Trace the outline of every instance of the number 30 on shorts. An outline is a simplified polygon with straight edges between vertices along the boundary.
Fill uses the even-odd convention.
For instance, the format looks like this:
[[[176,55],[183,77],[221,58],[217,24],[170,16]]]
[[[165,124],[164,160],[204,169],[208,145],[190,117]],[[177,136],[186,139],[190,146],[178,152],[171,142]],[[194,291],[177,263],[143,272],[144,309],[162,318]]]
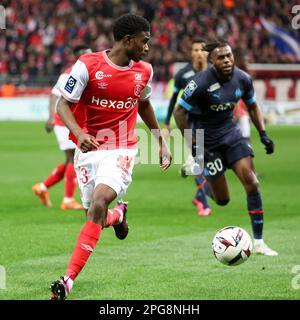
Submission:
[[[207,163],[206,162],[206,166],[208,170],[210,176],[213,176],[223,171],[223,164],[221,159],[219,158],[217,158],[213,161],[211,161]]]

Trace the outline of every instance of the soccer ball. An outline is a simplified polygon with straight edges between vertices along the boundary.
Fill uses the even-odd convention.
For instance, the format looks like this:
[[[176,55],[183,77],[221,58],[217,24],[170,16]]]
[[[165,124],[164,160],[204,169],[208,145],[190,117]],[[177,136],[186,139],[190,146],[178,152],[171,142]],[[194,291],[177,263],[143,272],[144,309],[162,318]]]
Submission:
[[[250,257],[252,250],[253,246],[251,238],[247,232],[243,229],[239,227],[235,226],[229,226],[222,229],[217,232],[213,239],[212,246],[213,253],[217,260],[226,265],[231,266],[238,265],[244,262]]]

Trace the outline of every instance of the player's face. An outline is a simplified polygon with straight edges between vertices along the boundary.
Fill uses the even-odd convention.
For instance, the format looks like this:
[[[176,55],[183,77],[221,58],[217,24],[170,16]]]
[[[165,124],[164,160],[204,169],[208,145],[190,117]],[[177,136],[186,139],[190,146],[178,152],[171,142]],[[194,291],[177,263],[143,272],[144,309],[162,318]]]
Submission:
[[[193,43],[192,46],[192,59],[193,63],[200,63],[198,64],[205,62],[207,59],[208,52],[204,51],[205,43]]]
[[[127,50],[127,54],[128,58],[133,60],[136,62],[140,61],[143,57],[147,55],[149,50],[149,46],[148,43],[150,39],[150,32],[140,32],[132,36],[129,36],[128,40],[126,42]]]
[[[230,46],[224,46],[226,47],[216,48],[213,52],[211,58],[213,64],[217,70],[218,71],[225,76],[228,76],[232,74],[234,63],[234,58]]]

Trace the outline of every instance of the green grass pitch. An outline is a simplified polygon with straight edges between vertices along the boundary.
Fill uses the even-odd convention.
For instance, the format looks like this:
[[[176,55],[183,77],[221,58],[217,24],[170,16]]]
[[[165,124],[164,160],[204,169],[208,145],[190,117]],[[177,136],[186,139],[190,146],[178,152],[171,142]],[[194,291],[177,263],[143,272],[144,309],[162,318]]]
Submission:
[[[300,299],[300,289],[292,288],[292,283],[300,284],[299,275],[293,274],[291,269],[296,265],[300,265],[300,226],[299,203],[300,194],[299,169],[300,150],[299,145],[300,127],[269,127],[268,132],[276,144],[276,153],[267,157],[254,129],[253,140],[256,168],[259,173],[265,211],[265,223],[264,236],[266,243],[279,252],[279,257],[252,256],[244,264],[233,267],[224,266],[215,259],[211,250],[212,239],[217,230],[228,225],[239,225],[251,233],[250,221],[246,209],[246,198],[242,187],[231,171],[227,172],[231,194],[231,202],[225,207],[212,206],[213,212],[210,217],[198,217],[195,208],[190,202],[195,190],[193,178],[182,179],[179,175],[179,165],[175,165],[163,173],[157,165],[136,165],[133,180],[125,199],[129,201],[128,217],[130,228],[129,237],[123,242],[114,237],[113,229],[105,229],[97,246],[84,269],[77,279],[69,299],[155,300],[160,299],[172,300],[233,299]],[[63,212],[59,208],[63,193],[63,182],[49,190],[54,206],[49,209],[42,206],[31,190],[32,185],[44,179],[58,163],[64,161],[64,156],[58,149],[54,135],[47,135],[44,130],[44,123],[20,122],[0,122],[0,155],[0,264],[6,272],[6,289],[0,288],[0,299],[49,299],[49,284],[64,273],[80,230],[85,220],[84,212]]]

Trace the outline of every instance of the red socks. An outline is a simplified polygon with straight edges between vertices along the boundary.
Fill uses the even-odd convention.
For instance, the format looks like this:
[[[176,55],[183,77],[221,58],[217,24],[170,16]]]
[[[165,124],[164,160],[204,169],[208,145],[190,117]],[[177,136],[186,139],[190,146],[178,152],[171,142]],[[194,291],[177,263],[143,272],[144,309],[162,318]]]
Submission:
[[[94,249],[100,237],[102,226],[94,223],[90,221],[87,221],[81,230],[77,240],[77,243],[74,250],[67,269],[66,276],[71,278],[73,281],[77,276],[85,265],[91,253]]]
[[[73,164],[72,163],[68,163],[66,166],[65,172],[64,177],[65,175],[65,198],[73,198],[76,188],[76,175]]]
[[[51,174],[48,178],[46,178],[44,182],[43,182],[46,187],[49,188],[57,183],[63,179],[65,170],[66,169],[65,164],[61,164],[56,167],[56,168]]]
[[[73,164],[71,163],[66,164],[68,165],[62,164],[58,165],[56,169],[53,171],[49,177],[45,179],[44,184],[47,188],[49,188],[54,185],[60,181],[65,177],[65,198],[73,198],[76,188],[76,175]]]

